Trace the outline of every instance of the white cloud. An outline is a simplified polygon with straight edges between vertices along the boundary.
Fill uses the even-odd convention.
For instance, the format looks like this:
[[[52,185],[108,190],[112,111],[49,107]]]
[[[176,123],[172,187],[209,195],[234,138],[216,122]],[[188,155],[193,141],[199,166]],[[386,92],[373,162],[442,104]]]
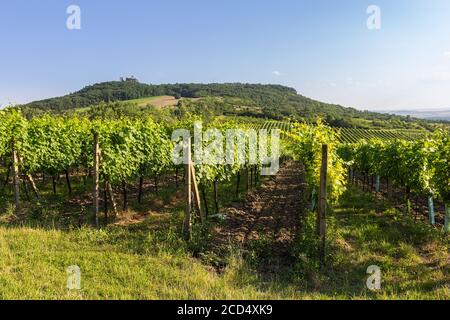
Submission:
[[[447,51],[443,53],[444,56],[450,58],[450,51]]]
[[[330,81],[329,86],[333,87],[337,87],[337,84],[335,82],[331,82]]]
[[[273,74],[276,76],[281,76],[281,73],[278,71],[273,71]]]

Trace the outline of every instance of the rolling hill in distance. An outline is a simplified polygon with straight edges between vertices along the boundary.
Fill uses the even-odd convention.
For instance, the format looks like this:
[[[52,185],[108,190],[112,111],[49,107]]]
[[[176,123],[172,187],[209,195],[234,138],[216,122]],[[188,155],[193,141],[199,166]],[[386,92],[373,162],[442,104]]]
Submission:
[[[324,103],[298,94],[295,89],[280,85],[264,84],[226,83],[198,84],[193,83],[181,84],[163,84],[157,85],[140,83],[135,78],[129,78],[125,80],[105,82],[87,86],[79,91],[63,96],[32,102],[23,106],[22,109],[26,115],[30,117],[34,115],[49,112],[55,114],[65,114],[80,110],[85,110],[95,105],[122,102],[126,102],[138,106],[163,104],[163,106],[172,107],[176,106],[180,100],[187,99],[193,104],[201,104],[201,99],[210,99],[203,105],[212,104],[220,113],[278,120],[288,119],[295,120],[313,120],[320,116],[326,120],[329,124],[338,127],[350,127],[371,128],[375,127],[390,128],[397,128],[432,129],[434,121],[407,117],[403,114],[397,115],[378,112],[363,111],[335,104]],[[447,120],[447,116],[445,115],[432,120]],[[152,103],[152,99],[158,102]]]

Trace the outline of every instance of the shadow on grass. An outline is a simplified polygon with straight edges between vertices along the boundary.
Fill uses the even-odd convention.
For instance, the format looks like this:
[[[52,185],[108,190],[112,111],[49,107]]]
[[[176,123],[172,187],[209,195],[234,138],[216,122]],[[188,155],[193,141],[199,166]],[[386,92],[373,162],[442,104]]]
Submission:
[[[193,255],[206,264],[236,275],[235,286],[242,289],[249,284],[257,288],[275,290],[290,287],[300,294],[342,298],[400,298],[407,297],[434,298],[440,289],[444,297],[449,292],[442,288],[448,287],[450,276],[448,246],[448,237],[431,227],[393,209],[389,204],[355,189],[349,189],[328,220],[327,265],[321,269],[317,254],[318,243],[315,234],[315,214],[308,216],[302,227],[298,238],[286,252],[277,252],[277,243],[271,239],[262,238],[252,243],[244,255],[240,249],[232,246],[226,251],[213,254],[210,249],[210,224],[194,229],[193,240],[189,242],[184,241],[182,228],[183,214],[182,203],[174,206],[172,197],[176,191],[174,186],[160,189],[156,195],[150,187],[146,189],[143,204],[137,204],[135,190],[130,190],[130,209],[144,217],[142,221],[121,225],[112,225],[100,230],[85,227],[70,235],[76,243],[115,245],[118,250],[144,255],[162,252],[173,254]],[[47,195],[48,201],[43,203],[48,211],[3,225],[7,227],[35,226],[41,228],[69,230],[79,227],[76,220],[78,216],[88,215],[88,211],[80,209],[85,205],[67,206],[66,202],[73,198],[64,194],[57,196]],[[378,265],[382,271],[382,291],[377,293],[370,292],[366,287],[367,269],[369,265]],[[225,206],[243,199],[235,199],[235,184],[231,182],[220,186],[221,204]],[[0,198],[7,215],[11,213],[6,204],[9,198],[4,196]],[[149,207],[160,204],[161,212],[149,214]],[[232,259],[241,259],[240,263],[229,264]],[[245,191],[244,177],[241,183],[241,190]],[[209,191],[208,198],[211,204],[212,197]]]
[[[415,221],[413,216],[409,216],[394,209],[387,203],[371,195],[367,195],[356,189],[349,189],[334,212],[332,219],[336,230],[330,237],[331,254],[329,263],[323,274],[327,277],[325,292],[343,294],[352,296],[363,294],[369,297],[383,297],[383,293],[395,297],[415,295],[425,298],[430,294],[434,294],[439,290],[445,290],[444,286],[449,284],[450,276],[448,266],[448,236],[422,222]],[[381,291],[376,294],[366,290],[365,282],[368,276],[366,272],[369,265],[376,265],[381,268],[383,285]]]
[[[315,231],[315,214],[309,213],[305,218],[297,240],[283,259],[279,261],[279,255],[272,255],[275,243],[269,239],[261,239],[253,243],[246,257],[249,264],[242,267],[255,269],[257,276],[252,285],[263,287],[286,287],[294,285],[299,292],[309,296],[336,298],[401,299],[406,298],[435,299],[450,298],[449,286],[450,282],[450,273],[449,236],[422,222],[415,221],[413,217],[399,212],[383,201],[356,189],[349,189],[340,203],[328,217],[327,247],[326,264],[321,266],[317,249],[319,245]],[[368,278],[367,267],[375,265],[381,268],[382,286],[381,291],[371,292],[365,284]]]

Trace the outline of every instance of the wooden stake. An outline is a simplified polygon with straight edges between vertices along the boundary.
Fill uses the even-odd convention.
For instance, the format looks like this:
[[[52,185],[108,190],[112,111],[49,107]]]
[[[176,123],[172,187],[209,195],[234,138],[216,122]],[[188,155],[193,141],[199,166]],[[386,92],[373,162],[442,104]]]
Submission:
[[[106,186],[110,200],[111,200],[111,204],[114,215],[117,216],[118,214],[117,206],[114,195],[111,185],[108,180],[107,182],[106,180]]]
[[[15,206],[15,210],[16,214],[20,213],[20,187],[19,166],[17,153],[14,142],[12,144],[12,160],[13,178],[14,192]]]
[[[194,164],[192,164],[190,165],[191,171],[192,184],[193,186],[194,192],[195,206],[198,211],[200,215],[201,222],[203,222],[207,219],[206,218],[201,206],[201,202],[198,185],[196,177]]]
[[[26,177],[31,186],[33,192],[38,200],[40,200],[40,196],[34,180],[33,179],[32,175],[31,174],[27,174]]]
[[[107,182],[105,179],[104,184],[103,196],[104,202],[104,223],[106,227],[108,223],[108,199],[107,192],[108,194],[107,187]]]
[[[322,149],[322,163],[320,175],[319,203],[318,206],[318,229],[320,240],[321,240],[320,255],[321,262],[324,263],[325,261],[325,252],[326,230],[326,221],[327,199],[327,185],[328,163],[328,146],[323,144]]]
[[[99,227],[99,168],[100,156],[99,139],[99,135],[98,133],[94,133],[94,168],[93,177],[94,181],[93,196],[93,206],[95,223],[96,227]]]
[[[189,240],[191,236],[192,222],[191,212],[192,206],[192,184],[191,186],[192,180],[192,176],[191,178],[192,171],[190,167],[192,162],[191,151],[191,144],[189,140],[186,150],[187,152],[187,162],[185,165],[185,195],[186,199],[185,210],[184,231],[186,240]]]

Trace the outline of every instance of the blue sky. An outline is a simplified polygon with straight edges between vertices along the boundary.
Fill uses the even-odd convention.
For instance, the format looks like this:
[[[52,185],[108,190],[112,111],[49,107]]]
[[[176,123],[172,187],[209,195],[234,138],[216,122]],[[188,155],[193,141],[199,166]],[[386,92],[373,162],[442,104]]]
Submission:
[[[113,0],[32,0],[0,1],[0,104],[17,103],[66,94],[93,83],[118,79],[122,76],[134,75],[143,83],[201,82],[231,82],[278,83],[294,87],[302,94],[319,100],[365,109],[450,108],[450,0],[271,0],[213,0]],[[381,8],[381,30],[370,30],[366,27],[367,7],[373,3]],[[67,7],[76,3],[81,9],[81,30],[66,29]]]

